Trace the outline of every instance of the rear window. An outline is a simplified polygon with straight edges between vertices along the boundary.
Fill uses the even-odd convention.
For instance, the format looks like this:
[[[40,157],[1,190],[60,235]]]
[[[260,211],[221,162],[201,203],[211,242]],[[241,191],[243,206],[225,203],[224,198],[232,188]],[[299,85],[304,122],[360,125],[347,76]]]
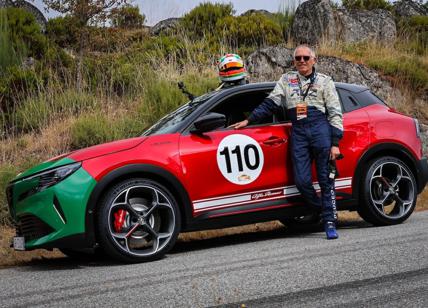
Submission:
[[[357,93],[350,92],[346,90],[342,89],[337,89],[338,91],[342,106],[343,112],[348,112],[365,107],[371,105],[375,104],[386,105],[382,100],[368,90]]]

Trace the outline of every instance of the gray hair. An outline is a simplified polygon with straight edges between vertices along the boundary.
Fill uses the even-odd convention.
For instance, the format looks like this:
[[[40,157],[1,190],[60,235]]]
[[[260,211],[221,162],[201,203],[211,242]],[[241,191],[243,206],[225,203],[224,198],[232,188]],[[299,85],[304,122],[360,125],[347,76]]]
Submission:
[[[305,44],[300,44],[302,45],[298,45],[294,50],[293,54],[293,58],[295,57],[296,53],[297,50],[303,48],[305,48],[309,50],[310,52],[311,57],[316,58],[316,55],[314,49],[313,49],[307,45]]]

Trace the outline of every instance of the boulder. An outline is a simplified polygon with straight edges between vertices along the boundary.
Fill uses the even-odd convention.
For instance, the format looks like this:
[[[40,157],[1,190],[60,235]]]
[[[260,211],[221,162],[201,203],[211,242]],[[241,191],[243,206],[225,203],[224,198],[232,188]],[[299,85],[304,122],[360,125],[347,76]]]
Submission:
[[[164,32],[173,31],[177,29],[179,25],[181,18],[169,18],[159,22],[150,29],[150,34],[153,35],[158,35]]]
[[[393,4],[394,10],[396,15],[400,17],[408,17],[420,15],[424,16],[428,16],[428,9],[421,4],[417,2],[410,0],[400,0],[402,1],[398,1]]]
[[[316,68],[318,72],[326,74],[332,77],[334,81],[358,84],[366,86],[383,99],[393,106],[398,106],[405,98],[398,89],[393,88],[389,81],[383,80],[377,72],[365,66],[342,59],[329,56],[318,56],[317,61]],[[269,81],[278,80],[283,73],[291,70],[295,70],[293,64],[293,49],[278,46],[274,47],[270,47],[259,50],[251,54],[246,61],[246,65],[251,81]]]
[[[306,43],[312,45],[317,45],[323,40],[332,41],[355,42],[366,40],[378,40],[388,42],[392,41],[396,36],[396,25],[393,16],[389,11],[378,9],[370,11],[362,10],[355,10],[349,11],[344,8],[334,8],[329,0],[310,0],[303,3],[297,8],[293,22],[292,31],[294,41],[298,43]]]

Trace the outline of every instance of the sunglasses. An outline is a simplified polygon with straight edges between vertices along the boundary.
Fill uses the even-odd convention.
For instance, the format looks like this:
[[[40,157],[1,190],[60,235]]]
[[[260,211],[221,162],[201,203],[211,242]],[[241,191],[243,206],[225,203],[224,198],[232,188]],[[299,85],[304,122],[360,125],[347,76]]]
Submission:
[[[301,61],[302,59],[306,62],[310,60],[311,57],[309,56],[295,56],[295,60],[297,61]]]

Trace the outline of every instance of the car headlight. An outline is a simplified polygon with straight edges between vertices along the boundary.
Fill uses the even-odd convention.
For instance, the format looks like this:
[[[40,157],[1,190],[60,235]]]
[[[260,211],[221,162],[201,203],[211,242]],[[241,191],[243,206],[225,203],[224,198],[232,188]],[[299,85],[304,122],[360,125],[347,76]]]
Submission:
[[[33,188],[29,194],[27,193],[26,198],[29,195],[42,191],[62,181],[79,169],[81,167],[81,163],[79,162],[59,167],[52,169],[30,176],[27,178],[23,179],[23,181],[33,181],[37,182],[37,186]]]

